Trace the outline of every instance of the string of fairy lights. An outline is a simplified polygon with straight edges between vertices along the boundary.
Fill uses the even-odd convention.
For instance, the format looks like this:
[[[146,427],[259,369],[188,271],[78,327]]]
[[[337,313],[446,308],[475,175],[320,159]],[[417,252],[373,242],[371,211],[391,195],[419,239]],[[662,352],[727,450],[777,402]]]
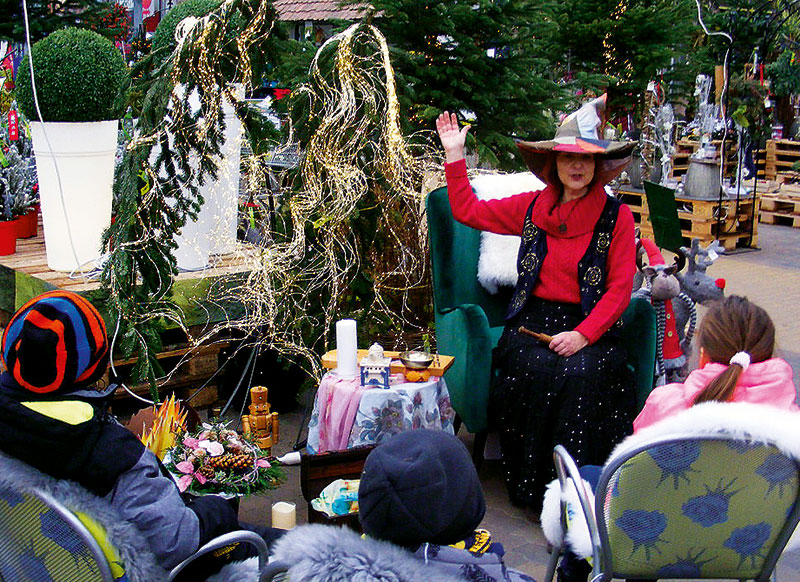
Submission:
[[[342,312],[344,302],[358,273],[366,273],[373,284],[374,299],[367,309],[372,315],[399,330],[425,330],[409,297],[424,288],[427,276],[427,236],[424,217],[425,180],[441,171],[440,156],[421,136],[403,136],[400,124],[400,108],[386,40],[376,27],[362,22],[332,37],[320,47],[311,64],[308,84],[294,91],[311,113],[308,123],[315,128],[302,154],[296,181],[280,202],[285,205],[283,236],[262,216],[259,227],[274,235],[262,246],[238,245],[236,262],[247,267],[241,272],[209,278],[202,309],[220,311],[233,304],[239,308],[192,337],[180,308],[166,302],[141,316],[167,319],[183,329],[195,346],[206,345],[233,328],[245,334],[261,349],[274,350],[318,379],[322,372],[318,352],[331,347],[333,323],[341,317],[356,317],[362,314]],[[201,178],[199,168],[215,154],[204,145],[222,130],[220,110],[224,101],[237,104],[236,85],[249,88],[254,76],[248,50],[257,39],[269,34],[273,25],[263,3],[236,39],[235,78],[225,80],[220,70],[229,55],[224,55],[221,40],[228,33],[233,15],[232,0],[228,0],[205,18],[186,18],[177,29],[172,76],[173,88],[195,83],[201,106],[191,105],[189,91],[172,90],[166,120],[152,132],[132,140],[127,149],[148,148],[151,164],[146,170],[148,190],[142,193],[142,209],[164,204],[164,183],[182,172],[195,183]],[[251,156],[245,161],[247,191],[264,191],[270,188],[264,156]],[[359,244],[353,218],[366,209],[375,211],[375,233],[384,243],[365,248]],[[150,232],[139,240],[119,242],[116,253],[149,244],[160,233]],[[193,160],[170,160],[168,149],[174,152],[179,144],[191,146]],[[298,151],[297,128],[290,128],[288,141],[279,149]],[[161,297],[166,298],[172,281],[163,281]],[[332,70],[323,70],[322,59],[333,63]],[[112,278],[112,296],[121,291]],[[161,380],[168,381],[181,362]]]

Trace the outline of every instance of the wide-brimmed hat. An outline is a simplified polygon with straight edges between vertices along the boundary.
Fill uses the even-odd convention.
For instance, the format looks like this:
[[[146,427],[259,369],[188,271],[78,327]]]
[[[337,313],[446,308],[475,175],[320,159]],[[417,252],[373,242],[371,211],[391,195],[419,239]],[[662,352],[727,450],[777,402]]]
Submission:
[[[600,120],[596,110],[604,105],[604,96],[583,105],[579,110],[568,116],[558,128],[554,138],[550,140],[531,142],[518,140],[517,145],[529,169],[537,175],[546,180],[553,163],[556,152],[565,152],[594,155],[596,160],[595,179],[604,184],[618,176],[631,161],[631,154],[636,142],[602,140],[597,137],[596,124]]]

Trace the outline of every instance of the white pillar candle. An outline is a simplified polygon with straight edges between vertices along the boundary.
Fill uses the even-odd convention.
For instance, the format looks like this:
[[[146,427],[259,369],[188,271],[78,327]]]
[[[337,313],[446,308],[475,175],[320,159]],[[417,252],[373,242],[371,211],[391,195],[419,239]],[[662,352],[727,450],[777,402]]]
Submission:
[[[287,530],[292,529],[296,524],[296,507],[294,503],[281,501],[273,504],[272,507],[272,527]]]
[[[349,378],[358,376],[357,348],[357,338],[356,321],[351,319],[346,319],[336,322],[337,374],[341,377],[345,377]]]

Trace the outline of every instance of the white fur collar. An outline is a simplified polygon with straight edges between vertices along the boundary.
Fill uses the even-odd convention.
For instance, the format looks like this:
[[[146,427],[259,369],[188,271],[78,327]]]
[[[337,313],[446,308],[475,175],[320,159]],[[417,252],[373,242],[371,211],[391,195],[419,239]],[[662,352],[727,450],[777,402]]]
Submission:
[[[481,245],[477,276],[480,283],[489,293],[496,294],[500,286],[515,286],[517,281],[516,261],[521,237],[510,235],[500,235],[483,231],[481,235]],[[542,190],[546,185],[531,172],[508,174],[481,174],[470,179],[471,186],[480,200],[499,199],[524,192]]]
[[[671,435],[704,435],[724,433],[747,438],[756,442],[773,442],[783,453],[800,462],[800,413],[784,410],[761,404],[708,402],[690,408],[644,429],[622,441],[612,452],[606,464],[628,451],[638,447],[655,438]],[[541,515],[542,528],[546,538],[555,546],[561,546],[562,532],[560,518],[560,497],[577,509],[566,539],[574,553],[581,557],[591,556],[592,550],[588,527],[581,511],[574,485],[562,494],[558,481],[554,480],[548,486]],[[800,535],[797,530],[786,546],[787,550],[800,548]],[[589,493],[590,503],[594,507],[594,496]]]

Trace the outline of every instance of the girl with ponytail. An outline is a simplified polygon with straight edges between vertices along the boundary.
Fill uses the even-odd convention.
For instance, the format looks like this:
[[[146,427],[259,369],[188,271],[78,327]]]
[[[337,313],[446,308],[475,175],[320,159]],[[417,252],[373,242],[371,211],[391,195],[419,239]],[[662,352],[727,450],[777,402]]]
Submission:
[[[773,357],[775,342],[774,324],[765,310],[742,297],[733,295],[712,305],[701,322],[697,338],[699,349],[699,368],[690,374],[683,383],[675,383],[655,388],[649,396],[642,410],[634,422],[634,432],[694,405],[708,401],[757,403],[785,409],[798,410],[792,368],[785,360]]]

